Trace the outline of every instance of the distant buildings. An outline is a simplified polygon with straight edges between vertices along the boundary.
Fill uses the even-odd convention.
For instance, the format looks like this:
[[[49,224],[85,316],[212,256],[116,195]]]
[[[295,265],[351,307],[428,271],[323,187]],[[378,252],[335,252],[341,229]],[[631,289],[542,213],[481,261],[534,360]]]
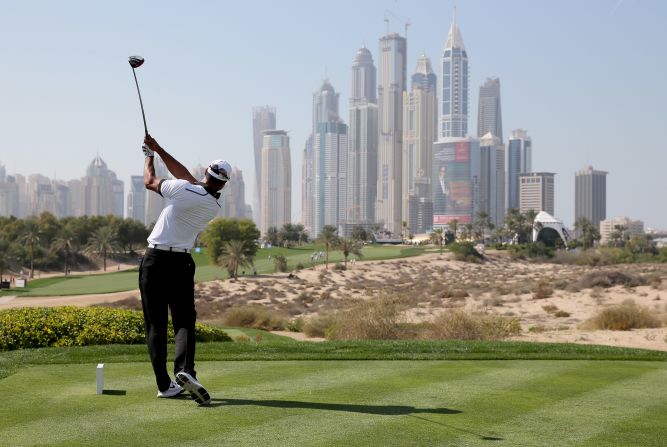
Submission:
[[[644,234],[644,223],[639,220],[633,220],[627,217],[614,217],[616,218],[605,219],[600,222],[600,237],[601,235],[600,244],[608,244],[613,238],[614,232],[618,232],[621,238],[634,236]]]
[[[268,130],[263,132],[262,163],[261,202],[261,212],[260,231],[264,235],[269,227],[281,227],[285,224],[291,222],[291,164],[289,138],[284,130]]]
[[[575,173],[575,223],[579,218],[584,218],[591,222],[597,228],[599,228],[600,222],[606,218],[606,180],[607,172],[594,170],[591,165]]]
[[[377,198],[378,174],[378,112],[376,82],[376,70],[370,51],[364,47],[357,51],[352,67],[352,78],[349,105],[348,155],[347,178],[348,184],[347,201],[347,222],[353,225],[359,224],[368,226],[375,222],[375,209]]]
[[[520,188],[519,195],[519,210],[524,213],[530,210],[537,212],[544,211],[553,216],[554,214],[554,173],[540,172],[520,174],[519,179]]]
[[[259,214],[261,209],[260,194],[262,177],[261,164],[261,158],[263,143],[263,132],[266,130],[276,129],[276,108],[267,105],[253,108],[253,146],[255,167],[254,176],[255,178],[253,208],[255,214],[254,217],[255,222],[259,222],[260,218]]]
[[[468,135],[468,105],[469,96],[468,83],[469,79],[468,64],[468,58],[462,38],[456,23],[456,19],[454,15],[441,60],[440,94],[442,95],[439,99],[441,105],[439,115],[439,138],[462,138]]]
[[[525,173],[532,172],[532,141],[525,130],[521,129],[513,130],[508,143],[507,182],[508,187],[507,204],[507,208],[519,209],[520,205],[520,188],[519,175]]]
[[[230,179],[222,190],[222,203],[220,212],[220,216],[227,218],[235,219],[252,218],[252,216],[247,214],[248,205],[245,202],[245,184],[242,171],[238,167],[234,166],[230,175]]]
[[[480,150],[479,196],[479,206],[478,211],[487,213],[493,226],[502,226],[504,221],[505,213],[505,148],[500,139],[489,132],[479,140]]]
[[[500,93],[500,80],[497,78],[488,78],[484,84],[480,88],[479,92],[478,123],[477,136],[481,138],[489,132],[493,135],[499,138],[502,144],[503,139],[502,120]]]
[[[126,217],[145,223],[144,220],[145,216],[147,191],[144,184],[143,176],[136,175],[130,177],[130,191],[127,198],[127,212]]]
[[[422,55],[418,61],[415,73],[412,76],[412,83],[410,92],[404,92],[403,99],[403,158],[402,163],[403,169],[402,182],[403,216],[402,220],[407,222],[410,231],[414,234],[424,233],[432,228],[433,201],[432,196],[432,185],[433,143],[437,136],[437,109],[436,96],[437,80],[430,61],[426,56]]]
[[[402,184],[403,168],[402,164],[403,122],[403,94],[406,89],[407,70],[406,66],[407,50],[407,42],[405,38],[396,33],[390,33],[380,39],[379,56],[378,109],[379,116],[378,165],[378,174],[376,212],[375,221],[383,224],[385,229],[396,235],[401,233],[402,207]]]

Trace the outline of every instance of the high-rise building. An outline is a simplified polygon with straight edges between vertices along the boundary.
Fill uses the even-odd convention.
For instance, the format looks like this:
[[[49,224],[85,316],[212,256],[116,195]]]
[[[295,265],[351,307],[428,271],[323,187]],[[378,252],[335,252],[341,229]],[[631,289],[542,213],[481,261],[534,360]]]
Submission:
[[[58,180],[54,180],[52,184],[54,190],[56,209],[56,216],[60,218],[72,215],[72,211],[71,204],[72,200],[71,191],[68,185],[63,181]]]
[[[441,72],[439,94],[439,100],[441,104],[439,108],[439,137],[444,138],[462,138],[467,136],[468,130],[468,105],[469,98],[468,83],[469,79],[468,64],[468,58],[463,41],[456,22],[456,17],[454,13],[452,22],[441,60]]]
[[[260,230],[263,236],[269,227],[281,227],[285,224],[291,222],[291,162],[289,142],[289,138],[284,130],[266,130],[264,134],[264,141],[262,149],[262,185],[260,202],[262,207],[260,214]]]
[[[112,214],[123,218],[123,209],[124,189],[123,182],[117,179],[116,175],[113,171],[109,170],[106,164],[98,154],[87,169],[86,176],[82,179],[83,197],[83,210],[85,215],[107,215]]]
[[[78,179],[74,179],[66,182],[67,185],[70,190],[70,215],[78,217],[84,215],[84,210],[83,205],[84,201],[83,184],[82,180]]]
[[[521,129],[512,130],[512,135],[509,140],[508,145],[508,159],[507,166],[508,186],[507,209],[519,209],[519,193],[520,189],[519,174],[527,173],[532,171],[532,141],[525,130]]]
[[[410,92],[404,92],[403,103],[404,112],[403,117],[403,158],[402,195],[403,221],[408,222],[409,230],[414,234],[424,233],[432,228],[432,218],[427,215],[429,209],[432,210],[431,171],[433,163],[433,144],[437,137],[437,104],[436,97],[437,79],[432,69],[430,60],[423,54],[418,61],[416,70],[411,79],[412,83]]]
[[[130,183],[130,191],[127,198],[127,210],[126,217],[132,219],[145,223],[144,220],[146,212],[146,201],[147,191],[144,184],[143,176],[134,175],[136,176],[131,176]]]
[[[530,210],[537,212],[544,211],[553,216],[554,216],[554,173],[538,172],[532,172],[519,175],[520,190],[519,195],[519,208],[520,212],[524,213]]]
[[[479,208],[480,149],[478,140],[467,138],[447,138],[434,142],[433,151],[432,181],[433,189],[433,227],[446,227],[453,219],[462,224],[472,223]]]
[[[479,139],[480,151],[479,201],[479,212],[486,212],[489,216],[491,222],[496,226],[502,226],[505,215],[505,148],[500,139],[489,132]]]
[[[18,185],[14,176],[7,176],[5,167],[0,164],[0,216],[7,217],[12,216],[19,217],[19,190]]]
[[[502,144],[503,138],[501,106],[500,91],[500,82],[499,78],[488,78],[484,84],[480,88],[479,92],[478,123],[477,136],[481,137],[490,132],[490,133],[499,138]]]
[[[401,230],[402,210],[402,184],[403,168],[402,164],[403,122],[403,94],[406,89],[407,67],[406,69],[407,43],[405,38],[396,33],[390,33],[380,39],[379,52],[378,115],[379,130],[378,145],[378,180],[376,210],[375,220],[379,223],[383,223],[386,230],[396,235],[400,234]]]
[[[376,70],[371,53],[367,48],[363,47],[357,51],[352,67],[352,78],[349,108],[348,159],[347,175],[348,179],[348,190],[347,219],[349,224],[370,226],[375,220],[375,207],[377,198],[378,140],[378,111],[376,91]]]
[[[255,175],[253,207],[255,214],[253,217],[256,223],[260,221],[259,213],[261,208],[260,202],[261,198],[261,183],[262,179],[261,164],[261,156],[263,144],[263,132],[266,130],[276,129],[276,108],[267,105],[253,108],[253,142],[255,166]]]
[[[591,222],[597,228],[599,228],[600,221],[606,219],[606,178],[607,172],[594,170],[591,165],[575,173],[575,223],[579,218],[584,218]]]
[[[599,229],[601,238],[599,243],[606,244],[612,240],[613,233],[617,231],[621,233],[621,237],[629,237],[644,234],[644,225],[643,221],[637,220],[633,220],[627,217],[617,217],[613,218],[601,220]]]
[[[313,154],[313,133],[306,140],[302,157],[302,195],[301,199],[302,209],[302,217],[301,221],[306,231],[312,235],[313,223]]]
[[[222,191],[222,203],[220,215],[223,217],[235,219],[242,219],[251,216],[246,216],[245,189],[245,185],[242,172],[238,167],[234,166],[230,175],[230,179]]]

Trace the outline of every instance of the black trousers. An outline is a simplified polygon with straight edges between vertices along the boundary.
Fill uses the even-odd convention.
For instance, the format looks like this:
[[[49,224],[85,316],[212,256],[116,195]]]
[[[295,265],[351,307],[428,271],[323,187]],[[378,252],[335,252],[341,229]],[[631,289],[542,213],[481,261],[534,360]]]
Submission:
[[[167,340],[168,310],[171,311],[175,340],[174,374],[183,371],[196,376],[194,368],[195,346],[195,328],[196,312],[194,302],[194,281],[195,265],[189,253],[172,252],[148,248],[142,260],[139,272],[139,283],[146,328],[147,345],[158,388],[161,392],[167,389],[172,381],[166,367],[167,357]]]

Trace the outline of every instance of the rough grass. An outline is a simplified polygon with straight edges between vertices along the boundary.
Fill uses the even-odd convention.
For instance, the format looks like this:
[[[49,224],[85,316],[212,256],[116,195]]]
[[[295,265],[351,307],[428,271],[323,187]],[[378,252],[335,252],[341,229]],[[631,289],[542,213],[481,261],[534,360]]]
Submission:
[[[475,314],[458,309],[443,313],[437,317],[427,326],[426,337],[430,339],[484,340],[496,340],[519,334],[521,329],[518,319],[493,315]]]
[[[593,329],[624,330],[661,327],[662,323],[658,317],[648,308],[637,304],[632,300],[626,300],[622,303],[602,310],[596,315],[585,323],[582,327]]]
[[[231,308],[223,315],[222,320],[224,325],[269,330],[283,330],[287,322],[287,318],[282,314],[276,312],[261,306],[255,306],[249,305],[245,306]]]

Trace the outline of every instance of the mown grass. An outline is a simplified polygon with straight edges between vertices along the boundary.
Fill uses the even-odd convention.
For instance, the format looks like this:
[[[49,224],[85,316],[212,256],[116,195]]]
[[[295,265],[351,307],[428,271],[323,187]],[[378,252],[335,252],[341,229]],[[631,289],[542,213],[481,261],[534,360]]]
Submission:
[[[101,274],[62,276],[28,281],[29,288],[4,291],[1,294],[24,296],[63,296],[89,294],[113,293],[136,289],[138,285],[137,269],[126,271]],[[295,248],[286,248],[276,247],[268,249],[259,249],[255,259],[255,264],[258,274],[270,273],[274,272],[273,258],[278,255],[286,256],[288,263],[288,270],[294,270],[298,264],[308,267],[324,263],[324,259],[310,263],[310,257],[313,252],[324,251],[324,246],[317,244],[313,244]],[[362,251],[365,260],[377,260],[399,258],[419,255],[425,251],[422,247],[388,246],[365,246]],[[197,266],[195,281],[200,282],[227,278],[227,272],[213,263],[203,249],[201,252],[191,254]],[[340,251],[329,251],[329,263],[342,262],[344,257]],[[245,274],[251,274],[251,269],[247,269]]]
[[[337,360],[232,362],[226,361],[198,361],[197,368],[201,379],[213,396],[212,406],[200,408],[188,398],[167,400],[155,398],[155,384],[148,361],[112,363],[104,356],[106,395],[95,395],[95,361],[78,364],[48,364],[25,368],[0,381],[0,393],[7,397],[0,412],[0,444],[9,445],[213,446],[218,445],[249,446],[393,446],[422,445],[426,446],[531,445],[570,446],[662,445],[667,435],[667,394],[658,392],[667,378],[667,364],[662,362],[564,361],[385,361]]]

